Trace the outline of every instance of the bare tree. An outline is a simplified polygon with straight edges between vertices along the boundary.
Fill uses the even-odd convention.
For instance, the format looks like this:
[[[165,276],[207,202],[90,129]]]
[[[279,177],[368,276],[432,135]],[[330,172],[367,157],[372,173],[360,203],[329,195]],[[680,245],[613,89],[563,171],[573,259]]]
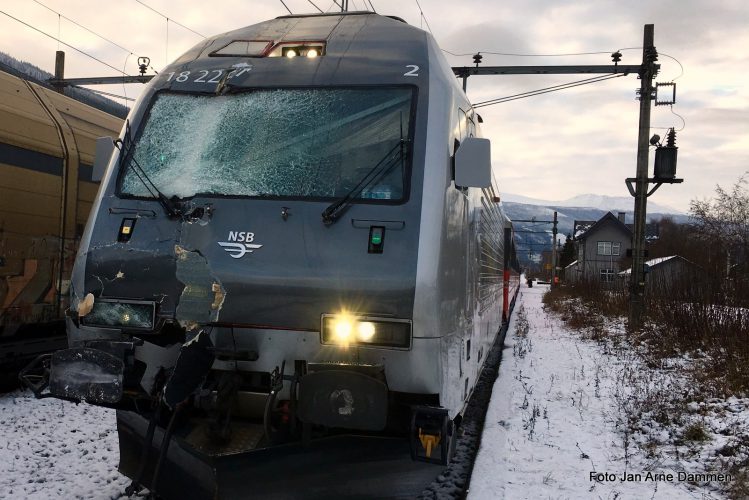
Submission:
[[[747,173],[741,176],[729,191],[723,189],[720,185],[716,186],[716,196],[712,199],[702,200],[692,200],[690,204],[690,215],[695,221],[697,231],[702,235],[729,249],[737,246],[746,256],[749,249],[749,192],[747,188]]]
[[[716,185],[716,197],[704,201],[692,200],[690,204],[690,215],[694,219],[696,235],[701,239],[704,246],[709,249],[709,253],[716,252],[719,257],[719,262],[712,261],[712,269],[719,272],[714,277],[722,277],[722,287],[726,297],[730,302],[746,307],[749,303],[749,191],[747,187],[748,172],[739,178],[729,191]]]

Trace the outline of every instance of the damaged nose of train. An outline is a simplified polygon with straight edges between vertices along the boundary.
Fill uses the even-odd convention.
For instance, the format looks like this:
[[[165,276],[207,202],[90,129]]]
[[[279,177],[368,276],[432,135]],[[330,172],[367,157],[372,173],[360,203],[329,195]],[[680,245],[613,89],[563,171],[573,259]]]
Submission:
[[[18,378],[39,397],[53,397],[75,401],[81,401],[104,406],[125,407],[134,399],[151,397],[143,388],[143,380],[137,385],[139,374],[135,360],[142,357],[144,353],[135,353],[145,344],[139,340],[131,341],[87,341],[85,347],[69,348],[39,357],[22,371]],[[172,363],[166,362],[161,371],[168,371],[165,384],[152,392],[163,395],[163,401],[172,409],[189,398],[198,388],[210,369],[215,359],[213,346],[209,336],[203,329],[196,333],[188,334],[189,340],[180,347],[177,356],[172,356]],[[125,391],[131,400],[124,401]],[[145,372],[142,379],[147,379]]]

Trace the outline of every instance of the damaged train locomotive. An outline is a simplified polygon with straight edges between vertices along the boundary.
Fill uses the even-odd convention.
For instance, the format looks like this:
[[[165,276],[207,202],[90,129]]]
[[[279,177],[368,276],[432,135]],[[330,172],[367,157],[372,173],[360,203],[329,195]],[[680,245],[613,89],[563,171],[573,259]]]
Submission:
[[[511,224],[503,211],[491,170],[489,141],[478,137],[480,121],[431,35],[396,18],[363,12],[283,17],[210,38],[188,51],[150,82],[117,139],[75,262],[67,324],[70,348],[39,360],[23,374],[38,394],[116,407],[123,472],[148,487],[213,494],[202,478],[217,474],[216,457],[294,441],[310,443],[325,433],[365,431],[410,434],[413,457],[443,463],[448,460],[453,422],[458,420],[517,291],[518,275]],[[157,487],[161,467],[190,470],[181,484]],[[156,464],[154,473],[145,474],[146,463]],[[163,444],[152,450],[155,433]]]

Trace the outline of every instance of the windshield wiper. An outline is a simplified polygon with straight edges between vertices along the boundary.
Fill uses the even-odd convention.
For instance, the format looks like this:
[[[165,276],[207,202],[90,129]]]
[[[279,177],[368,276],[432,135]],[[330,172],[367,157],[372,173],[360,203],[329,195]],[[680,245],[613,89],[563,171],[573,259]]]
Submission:
[[[396,145],[391,148],[359,182],[344,195],[335,201],[322,212],[322,220],[327,225],[333,224],[346,210],[361,193],[364,189],[376,180],[379,181],[392,171],[393,167],[397,165],[400,160],[401,166],[405,155],[404,149],[408,141],[401,138]]]
[[[156,199],[164,209],[169,217],[177,218],[181,218],[183,214],[176,204],[175,200],[170,199],[159,190],[140,165],[133,155],[129,158],[129,162],[126,166],[132,167],[135,174],[152,197]],[[133,142],[129,120],[126,120],[125,129],[124,140],[117,139],[114,143],[117,148],[121,151],[120,164],[120,170],[125,160],[128,156],[133,146]]]

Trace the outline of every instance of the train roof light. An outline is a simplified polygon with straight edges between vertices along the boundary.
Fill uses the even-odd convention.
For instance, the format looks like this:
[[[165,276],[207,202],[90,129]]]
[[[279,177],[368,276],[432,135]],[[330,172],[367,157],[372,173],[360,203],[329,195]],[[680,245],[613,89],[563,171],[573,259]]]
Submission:
[[[325,42],[282,42],[273,47],[267,54],[267,57],[289,57],[289,58],[298,56],[312,59],[325,55]],[[293,53],[296,55],[289,55]]]

